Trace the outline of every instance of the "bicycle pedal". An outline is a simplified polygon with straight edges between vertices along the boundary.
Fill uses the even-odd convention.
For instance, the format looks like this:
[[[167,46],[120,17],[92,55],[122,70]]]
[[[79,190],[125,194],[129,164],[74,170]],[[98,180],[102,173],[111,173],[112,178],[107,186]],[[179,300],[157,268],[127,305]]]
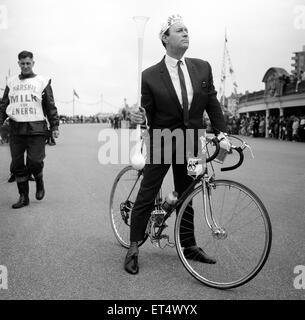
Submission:
[[[151,239],[151,241],[152,245],[158,248],[160,248],[160,245],[159,240],[155,239]]]

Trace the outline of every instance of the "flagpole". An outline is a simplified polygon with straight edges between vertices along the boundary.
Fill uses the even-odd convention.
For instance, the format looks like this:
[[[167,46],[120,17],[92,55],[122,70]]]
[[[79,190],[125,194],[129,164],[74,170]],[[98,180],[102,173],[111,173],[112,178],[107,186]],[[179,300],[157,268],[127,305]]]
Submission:
[[[73,121],[74,119],[75,105],[75,99],[74,95],[75,97],[74,93],[74,89],[73,91],[73,112],[72,117],[73,115]]]
[[[223,95],[222,106],[225,107],[225,97],[226,81],[226,66],[225,64],[224,75],[225,77],[223,87]],[[224,51],[224,61],[226,61],[226,55],[227,39],[227,32],[225,27],[225,34]]]
[[[100,111],[102,115],[103,109],[103,94],[101,94],[101,110]]]

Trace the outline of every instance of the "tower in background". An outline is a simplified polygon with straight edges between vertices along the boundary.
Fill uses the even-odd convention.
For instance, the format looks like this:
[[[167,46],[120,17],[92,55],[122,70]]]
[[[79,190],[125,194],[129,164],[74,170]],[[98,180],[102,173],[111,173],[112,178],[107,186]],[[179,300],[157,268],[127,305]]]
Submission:
[[[294,60],[294,63],[291,64],[292,67],[294,67],[294,69],[292,69],[292,74],[295,76],[297,76],[300,72],[302,69],[305,73],[305,44],[303,47],[303,50],[298,52],[294,52],[294,57],[293,55],[292,60]]]

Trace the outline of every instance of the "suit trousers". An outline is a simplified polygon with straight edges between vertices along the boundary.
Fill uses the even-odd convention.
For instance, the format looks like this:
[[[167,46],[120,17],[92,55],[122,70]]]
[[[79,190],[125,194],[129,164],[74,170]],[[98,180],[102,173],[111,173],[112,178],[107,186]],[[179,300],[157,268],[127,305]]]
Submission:
[[[143,240],[149,218],[154,206],[154,202],[158,192],[160,189],[164,178],[170,168],[171,164],[146,164],[144,168],[143,177],[137,197],[131,215],[131,220],[130,241],[133,242]],[[185,211],[181,227],[184,231],[182,234],[180,231],[181,247],[189,247],[197,244],[194,238],[194,226],[193,222],[194,218],[194,213],[192,207],[188,206]],[[172,164],[174,180],[175,190],[179,196],[182,194],[193,181],[192,177],[188,176],[186,164]],[[178,213],[180,208],[176,208],[176,212]]]
[[[10,135],[10,148],[12,160],[11,165],[11,171],[15,176],[17,182],[27,181],[31,172],[34,176],[35,177],[41,174],[44,166],[45,150],[45,143],[46,137],[43,135]],[[26,153],[26,163],[25,160],[25,151]]]

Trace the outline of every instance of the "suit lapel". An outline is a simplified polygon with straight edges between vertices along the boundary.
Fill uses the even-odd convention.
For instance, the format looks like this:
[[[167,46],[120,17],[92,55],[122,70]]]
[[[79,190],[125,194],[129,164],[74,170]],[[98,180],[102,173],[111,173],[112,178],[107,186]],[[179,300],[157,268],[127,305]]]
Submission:
[[[193,97],[192,102],[190,108],[191,109],[194,104],[195,106],[198,95],[197,92],[199,92],[200,89],[199,86],[200,83],[198,78],[197,77],[196,71],[195,67],[192,62],[189,58],[185,58],[186,65],[188,70],[192,85],[193,89]]]
[[[171,79],[165,63],[165,59],[164,57],[160,63],[160,74],[163,81],[168,90],[173,101],[179,113],[181,114],[183,113],[182,108],[177,95]]]

